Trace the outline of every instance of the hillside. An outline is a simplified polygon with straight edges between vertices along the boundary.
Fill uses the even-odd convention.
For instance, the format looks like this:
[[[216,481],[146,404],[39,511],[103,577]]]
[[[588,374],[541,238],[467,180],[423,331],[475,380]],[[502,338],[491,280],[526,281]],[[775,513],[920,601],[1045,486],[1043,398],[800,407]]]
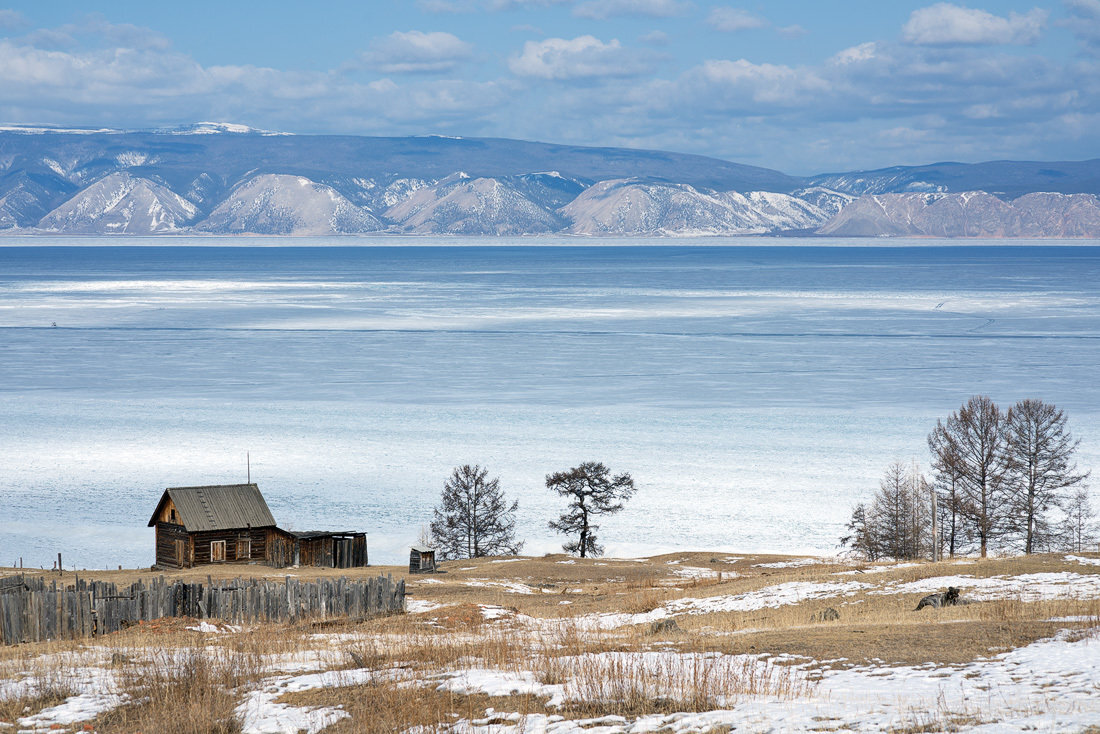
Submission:
[[[203,123],[176,129],[139,132],[0,128],[0,233],[128,235],[195,234],[321,235],[387,233],[501,236],[560,234],[587,236],[725,236],[792,233],[843,236],[900,236],[1082,238],[1100,236],[1096,210],[1100,205],[1100,160],[1051,163],[1005,161],[976,164],[950,163],[802,177],[707,157],[647,150],[569,146],[503,139],[435,137],[386,138],[276,134],[234,125]],[[907,219],[921,201],[918,221]]]
[[[963,558],[936,563],[858,563],[842,559],[718,553],[678,553],[650,558],[580,559],[559,555],[450,561],[438,574],[409,576],[402,567],[351,571],[291,569],[278,573],[300,579],[389,572],[408,584],[407,614],[361,621],[333,619],[247,626],[216,620],[165,619],[92,640],[34,644],[0,650],[0,721],[26,729],[105,732],[159,730],[186,709],[199,730],[258,732],[382,732],[410,730],[491,734],[656,731],[697,732],[775,730],[800,731],[951,731],[983,725],[991,731],[1084,731],[1100,717],[1100,657],[1094,653],[1100,626],[1100,557],[1050,555],[982,560]],[[231,564],[175,573],[179,579],[234,578],[244,567]],[[960,605],[916,610],[921,598],[952,586],[960,589]],[[82,578],[122,582],[151,576],[149,571],[81,572]]]

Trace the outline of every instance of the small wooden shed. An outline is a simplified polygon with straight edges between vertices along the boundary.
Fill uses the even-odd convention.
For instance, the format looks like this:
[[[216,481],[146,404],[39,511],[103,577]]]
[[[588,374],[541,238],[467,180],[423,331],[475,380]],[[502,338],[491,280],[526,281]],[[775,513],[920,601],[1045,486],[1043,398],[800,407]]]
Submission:
[[[289,531],[277,529],[272,545],[272,561],[279,566],[318,566],[338,568],[364,567],[368,565],[366,534],[361,532],[347,531]]]
[[[418,546],[411,546],[409,570],[410,573],[431,573],[436,572],[435,549]]]

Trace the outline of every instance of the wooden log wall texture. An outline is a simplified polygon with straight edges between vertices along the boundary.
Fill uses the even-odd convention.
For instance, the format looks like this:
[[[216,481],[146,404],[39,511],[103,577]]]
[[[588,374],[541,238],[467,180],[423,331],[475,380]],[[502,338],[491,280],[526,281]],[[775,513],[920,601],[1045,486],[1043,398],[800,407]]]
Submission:
[[[72,585],[59,586],[55,579],[48,584],[44,578],[25,579],[0,589],[0,639],[6,645],[109,634],[141,622],[170,617],[213,619],[242,624],[334,617],[363,618],[405,612],[405,583],[388,575],[358,581],[344,578],[304,582],[288,576],[283,583],[250,578],[193,583],[156,578],[120,588],[112,583],[76,579]]]

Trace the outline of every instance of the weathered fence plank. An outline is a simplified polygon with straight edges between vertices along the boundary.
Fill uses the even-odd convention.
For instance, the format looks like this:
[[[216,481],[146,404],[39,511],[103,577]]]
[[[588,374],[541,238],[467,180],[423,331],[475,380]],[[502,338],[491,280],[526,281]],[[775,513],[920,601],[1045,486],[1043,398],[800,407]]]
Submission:
[[[168,582],[162,577],[136,582],[121,591],[112,583],[76,579],[73,585],[60,589],[54,580],[47,588],[44,579],[22,579],[6,583],[0,596],[0,640],[6,645],[54,639],[83,637],[112,633],[138,622],[168,617],[209,618],[238,623],[297,620],[308,618],[348,617],[358,619],[405,611],[405,588],[403,580],[395,584],[390,576],[358,580],[344,578],[306,582],[287,576],[283,583],[252,579],[200,583]]]

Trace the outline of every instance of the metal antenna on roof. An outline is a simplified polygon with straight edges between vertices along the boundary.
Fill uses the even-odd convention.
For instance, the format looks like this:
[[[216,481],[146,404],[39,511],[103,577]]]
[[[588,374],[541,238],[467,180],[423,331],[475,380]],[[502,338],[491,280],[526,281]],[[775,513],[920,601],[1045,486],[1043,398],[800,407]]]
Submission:
[[[251,485],[250,474],[250,456],[249,452],[246,452],[246,461],[247,483]]]

